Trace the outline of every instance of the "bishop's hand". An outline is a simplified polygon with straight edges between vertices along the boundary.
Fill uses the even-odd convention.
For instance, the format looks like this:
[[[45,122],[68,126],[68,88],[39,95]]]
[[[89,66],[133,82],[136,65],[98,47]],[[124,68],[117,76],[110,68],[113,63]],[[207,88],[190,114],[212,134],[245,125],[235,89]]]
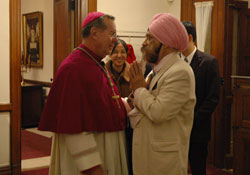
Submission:
[[[136,61],[134,61],[130,66],[129,72],[130,82],[130,87],[132,91],[134,91],[139,88],[142,87],[147,88],[147,84],[144,78],[144,76],[142,70],[141,64]]]

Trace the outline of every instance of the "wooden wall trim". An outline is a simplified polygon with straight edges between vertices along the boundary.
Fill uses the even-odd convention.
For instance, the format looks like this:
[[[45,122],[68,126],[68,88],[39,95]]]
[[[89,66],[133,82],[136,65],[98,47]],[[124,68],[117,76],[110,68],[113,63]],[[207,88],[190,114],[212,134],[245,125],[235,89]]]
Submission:
[[[10,153],[11,167],[12,175],[21,175],[21,122],[20,118],[21,114],[21,75],[20,77],[21,69],[21,0],[10,0],[10,56],[10,96],[12,107],[11,115],[10,119],[11,141],[11,155]]]
[[[0,170],[0,175],[11,175],[11,166],[7,166],[5,167],[1,167]]]
[[[230,0],[225,2],[225,31],[224,50],[225,48],[224,55],[224,69],[223,73],[224,77],[224,87],[225,101],[224,105],[225,109],[224,110],[224,114],[227,118],[225,124],[225,143],[230,143],[227,145],[225,145],[225,152],[226,156],[225,161],[225,167],[228,168],[232,168],[232,161],[233,157],[231,141],[231,124],[232,120],[231,115],[231,110],[233,101],[232,88],[232,81],[231,77],[232,73],[232,59],[233,39],[233,28],[234,24],[233,20],[233,15],[234,7],[235,9],[237,3],[233,0]]]
[[[24,83],[28,83],[42,85],[44,87],[51,87],[52,83],[51,82],[47,82],[34,80],[24,79]]]
[[[76,0],[75,3],[75,30],[74,34],[75,32],[74,45],[75,47],[79,47],[78,46],[81,42],[81,26],[82,22],[81,15],[82,8],[81,7],[81,0]]]
[[[12,104],[0,104],[0,112],[7,112],[12,110]]]

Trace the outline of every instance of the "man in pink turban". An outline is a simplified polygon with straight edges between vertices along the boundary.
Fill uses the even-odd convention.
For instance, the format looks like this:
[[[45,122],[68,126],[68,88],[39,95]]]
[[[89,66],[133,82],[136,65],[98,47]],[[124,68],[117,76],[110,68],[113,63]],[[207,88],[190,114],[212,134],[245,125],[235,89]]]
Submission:
[[[55,76],[39,125],[39,129],[45,131],[50,131],[54,133],[52,147],[50,171],[50,175],[78,175],[82,174],[89,175],[128,175],[127,165],[126,161],[125,138],[124,130],[126,125],[125,118],[125,108],[114,82],[105,68],[101,61],[105,56],[110,54],[115,42],[117,41],[116,34],[116,28],[113,16],[108,15],[98,12],[91,12],[84,20],[82,26],[82,42],[61,64]]]
[[[146,82],[144,79],[142,69],[139,63],[135,62],[131,64],[130,73],[131,87],[134,92],[134,100],[133,98],[134,109],[129,114],[134,129],[133,138],[133,169],[134,175],[187,175],[189,140],[193,122],[193,116],[196,99],[195,94],[195,81],[193,72],[189,65],[180,58],[179,52],[186,49],[188,42],[188,35],[182,23],[177,18],[170,14],[166,13],[162,13],[154,16],[151,22],[141,49],[146,61],[153,66],[153,70],[148,76]]]

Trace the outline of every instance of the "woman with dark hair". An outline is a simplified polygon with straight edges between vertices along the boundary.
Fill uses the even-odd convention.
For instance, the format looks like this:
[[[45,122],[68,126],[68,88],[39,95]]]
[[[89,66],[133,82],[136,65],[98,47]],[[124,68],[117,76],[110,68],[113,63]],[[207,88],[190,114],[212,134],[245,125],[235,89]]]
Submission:
[[[111,60],[109,60],[106,64],[106,66],[110,73],[115,83],[118,88],[121,97],[128,97],[131,91],[129,88],[129,78],[128,73],[129,65],[126,60],[127,58],[128,49],[127,45],[124,40],[118,39],[119,40],[115,43],[110,56]]]
[[[128,72],[130,66],[128,62],[126,61],[128,54],[128,49],[127,45],[124,40],[118,39],[119,40],[115,43],[110,56],[111,60],[110,60],[106,63],[106,67],[109,71],[113,80],[115,83],[118,89],[121,96],[122,97],[128,97],[131,92],[130,88],[130,83],[129,79]],[[132,175],[132,139],[133,131],[131,127],[130,126],[129,121],[127,121],[126,137],[127,143],[127,150],[129,174]]]

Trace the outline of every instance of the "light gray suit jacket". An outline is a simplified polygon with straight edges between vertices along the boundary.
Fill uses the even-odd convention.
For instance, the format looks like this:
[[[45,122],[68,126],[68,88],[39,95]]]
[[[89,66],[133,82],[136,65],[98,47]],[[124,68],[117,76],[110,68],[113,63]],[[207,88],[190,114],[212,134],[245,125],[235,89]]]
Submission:
[[[196,100],[195,95],[195,80],[193,72],[190,66],[180,59],[177,53],[171,56],[167,62],[153,78],[150,84],[149,90],[145,89],[139,90],[135,97],[134,102],[139,111],[136,117],[138,118],[136,125],[135,123],[133,138],[133,165],[134,175],[187,175],[189,140],[193,121],[194,108]]]

